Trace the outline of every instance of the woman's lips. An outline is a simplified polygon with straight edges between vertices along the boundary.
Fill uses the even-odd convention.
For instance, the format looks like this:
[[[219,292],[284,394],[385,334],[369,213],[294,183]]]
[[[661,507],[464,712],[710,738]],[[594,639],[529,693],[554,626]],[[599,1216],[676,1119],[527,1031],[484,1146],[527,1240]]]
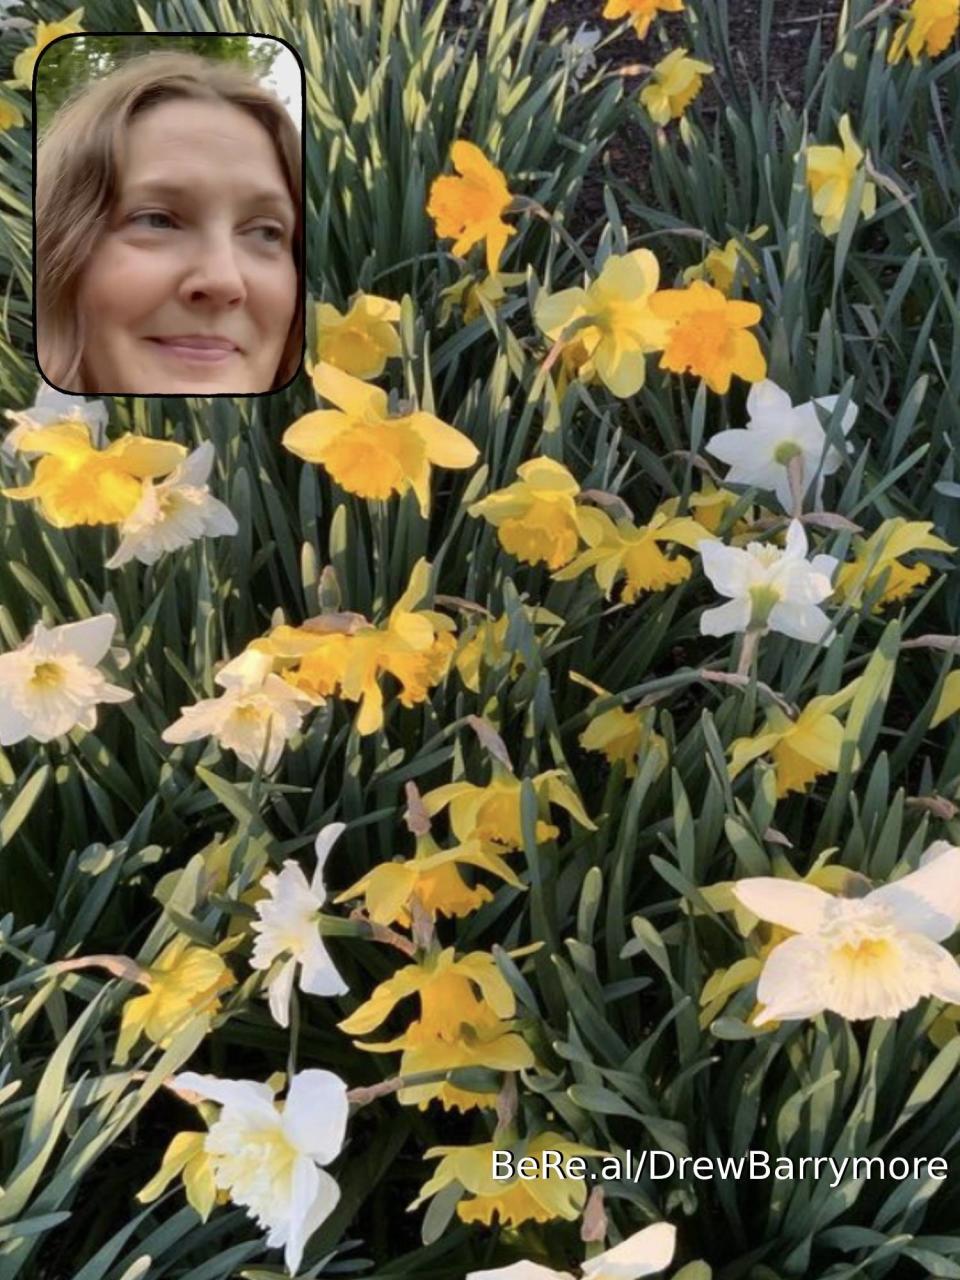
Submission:
[[[222,363],[239,354],[239,350],[235,347],[211,340],[195,339],[169,340],[165,339],[150,338],[146,339],[160,351],[177,360],[188,363],[208,365]]]

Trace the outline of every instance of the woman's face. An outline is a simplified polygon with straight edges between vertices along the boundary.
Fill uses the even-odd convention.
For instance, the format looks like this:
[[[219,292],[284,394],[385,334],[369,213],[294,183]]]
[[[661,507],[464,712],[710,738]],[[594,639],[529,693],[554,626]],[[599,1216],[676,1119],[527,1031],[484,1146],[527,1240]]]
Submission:
[[[261,393],[271,389],[294,315],[297,295],[297,267],[292,253],[296,212],[273,144],[265,128],[248,113],[230,104],[178,99],[152,106],[130,122],[116,205],[83,273],[77,297],[84,341],[82,370],[87,393],[196,395]]]

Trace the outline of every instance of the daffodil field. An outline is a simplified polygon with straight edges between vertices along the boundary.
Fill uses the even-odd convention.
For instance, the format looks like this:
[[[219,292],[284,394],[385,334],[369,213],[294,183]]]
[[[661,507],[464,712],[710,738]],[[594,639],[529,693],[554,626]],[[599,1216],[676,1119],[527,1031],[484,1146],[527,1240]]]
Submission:
[[[213,1280],[332,1276],[380,1280],[788,1280],[960,1277],[960,494],[960,0],[846,0],[834,25],[812,11],[797,23],[807,67],[792,96],[779,86],[768,56],[783,5],[756,0],[759,58],[731,42],[728,0],[596,0],[590,40],[552,19],[548,0],[92,0],[80,10],[39,0],[3,7],[0,47],[0,882],[0,1280]],[[286,40],[304,66],[308,329],[304,370],[284,392],[253,398],[67,397],[41,384],[33,358],[32,73],[42,47],[64,33],[250,31]],[[766,1156],[768,1176],[699,1175],[695,1162]],[[543,1151],[581,1160],[579,1178],[540,1170]],[[643,156],[628,181],[610,160],[617,145]],[[591,183],[603,215],[584,212]]]

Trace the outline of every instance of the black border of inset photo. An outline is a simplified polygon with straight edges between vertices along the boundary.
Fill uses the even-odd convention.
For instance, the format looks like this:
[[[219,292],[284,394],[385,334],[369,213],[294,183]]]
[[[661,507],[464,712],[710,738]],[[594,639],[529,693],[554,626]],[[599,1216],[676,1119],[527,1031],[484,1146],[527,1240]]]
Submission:
[[[122,31],[109,30],[64,33],[48,43],[41,51],[34,66],[30,90],[32,101],[32,173],[31,177],[33,290],[32,309],[33,335],[33,363],[43,382],[64,394],[73,395],[161,400],[176,399],[231,399],[245,400],[278,395],[290,388],[302,373],[306,354],[308,297],[306,267],[307,222],[306,213],[306,76],[303,61],[297,49],[282,37],[269,32],[255,31],[226,32],[222,31],[184,31],[168,32]],[[303,308],[303,335],[299,366],[282,386],[264,392],[234,393],[227,392],[151,393],[98,391],[81,393],[69,391],[52,383],[39,364],[37,345],[37,241],[36,208],[38,131],[36,87],[40,64],[48,49],[63,41],[95,37],[141,37],[145,35],[175,41],[184,37],[220,39],[226,36],[245,36],[272,41],[282,45],[292,53],[299,67],[300,75],[301,214],[303,229],[298,266]]]

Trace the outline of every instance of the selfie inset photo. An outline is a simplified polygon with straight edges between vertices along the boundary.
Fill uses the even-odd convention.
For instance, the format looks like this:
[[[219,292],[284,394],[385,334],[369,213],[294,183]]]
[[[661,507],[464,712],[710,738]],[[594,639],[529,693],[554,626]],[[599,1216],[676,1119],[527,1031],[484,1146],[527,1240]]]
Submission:
[[[62,392],[101,395],[251,395],[279,390],[293,379],[303,359],[302,77],[298,61],[287,45],[273,37],[221,35],[79,35],[61,39],[44,51],[36,71],[37,137],[35,207],[36,352],[39,371]]]

